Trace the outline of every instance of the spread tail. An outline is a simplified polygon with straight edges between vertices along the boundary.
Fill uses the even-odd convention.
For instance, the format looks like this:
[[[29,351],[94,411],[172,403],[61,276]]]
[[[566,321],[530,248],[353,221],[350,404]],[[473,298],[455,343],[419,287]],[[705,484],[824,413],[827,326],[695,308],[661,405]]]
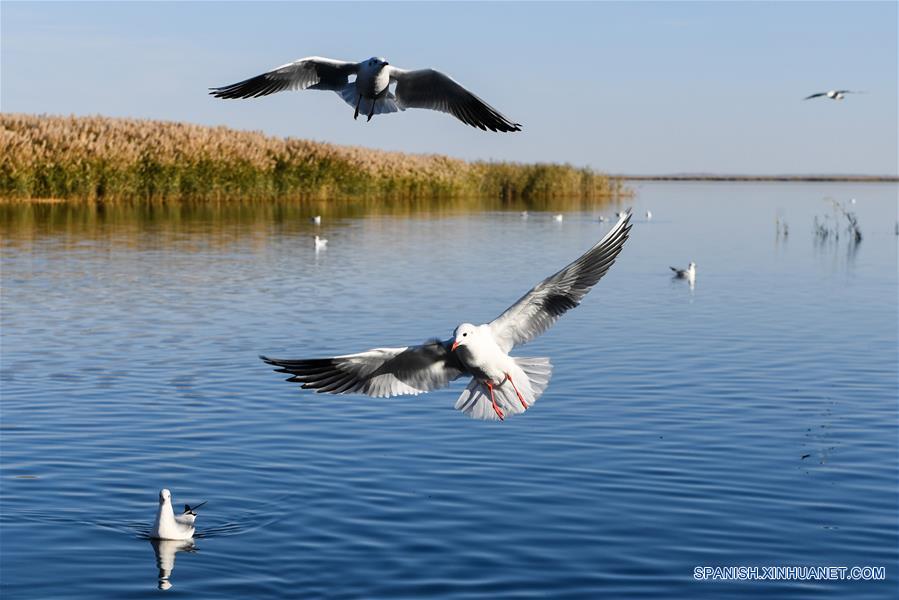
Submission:
[[[359,99],[356,87],[355,82],[350,82],[340,89],[334,91],[348,104],[352,107],[356,107],[358,100],[358,114],[363,115],[368,115],[372,110],[372,102],[374,102],[374,107],[373,114],[375,115],[398,112],[399,110],[393,94],[388,92],[382,97],[374,101],[368,98],[363,98]]]
[[[549,359],[544,357],[530,358],[514,358],[516,367],[511,374],[512,382],[506,381],[494,388],[494,395],[497,405],[505,417],[521,413],[526,410],[519,399],[515,387],[529,406],[533,405],[546,388],[551,377],[552,367]],[[455,404],[455,408],[473,418],[484,420],[498,420],[499,418],[492,406],[489,390],[485,384],[476,379],[472,379]]]

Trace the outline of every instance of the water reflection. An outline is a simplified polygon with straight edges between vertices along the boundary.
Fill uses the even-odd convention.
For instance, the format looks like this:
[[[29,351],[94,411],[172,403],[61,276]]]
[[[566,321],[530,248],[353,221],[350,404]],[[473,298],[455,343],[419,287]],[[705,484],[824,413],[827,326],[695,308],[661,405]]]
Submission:
[[[568,212],[620,206],[619,201],[633,202],[630,197],[611,197],[592,200],[578,198],[529,201],[525,202],[473,197],[438,200],[339,200],[296,202],[253,201],[221,203],[153,203],[141,202],[116,204],[53,202],[0,202],[0,233],[6,244],[19,246],[26,245],[48,235],[63,235],[80,240],[109,237],[114,231],[117,239],[135,239],[142,233],[153,232],[162,244],[172,238],[201,231],[214,234],[206,242],[216,249],[232,240],[237,233],[256,236],[261,240],[267,239],[274,226],[286,232],[319,233],[338,220],[368,217],[417,217],[431,218],[490,211]]]
[[[175,555],[179,552],[197,553],[198,549],[193,540],[163,540],[151,539],[150,542],[153,547],[156,559],[156,563],[158,570],[158,588],[161,590],[167,590],[172,587],[171,578],[175,563]]]

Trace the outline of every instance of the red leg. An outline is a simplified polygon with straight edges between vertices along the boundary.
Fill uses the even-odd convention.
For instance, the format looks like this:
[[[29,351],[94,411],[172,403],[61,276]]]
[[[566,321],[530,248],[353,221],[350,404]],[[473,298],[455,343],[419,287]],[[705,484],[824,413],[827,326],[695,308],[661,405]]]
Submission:
[[[512,384],[513,388],[516,393],[521,404],[526,411],[529,407],[529,406],[515,385],[509,373],[505,373],[505,378]]]
[[[490,382],[486,382],[486,386],[487,386],[490,393],[491,400],[493,409],[501,421],[505,419],[502,411],[496,403],[494,395],[494,385]]]

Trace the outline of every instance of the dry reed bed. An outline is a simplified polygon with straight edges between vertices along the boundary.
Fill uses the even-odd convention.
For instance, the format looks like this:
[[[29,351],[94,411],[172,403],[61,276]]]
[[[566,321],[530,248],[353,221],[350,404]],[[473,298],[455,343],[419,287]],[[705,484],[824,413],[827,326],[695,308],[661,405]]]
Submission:
[[[469,162],[438,155],[415,155],[268,136],[259,133],[170,122],[99,117],[63,117],[0,113],[0,197],[11,199],[55,198],[91,201],[127,201],[244,200],[355,198],[444,198],[476,196],[507,200],[541,200],[570,197],[596,199],[622,193],[621,181],[595,172],[564,165]]]

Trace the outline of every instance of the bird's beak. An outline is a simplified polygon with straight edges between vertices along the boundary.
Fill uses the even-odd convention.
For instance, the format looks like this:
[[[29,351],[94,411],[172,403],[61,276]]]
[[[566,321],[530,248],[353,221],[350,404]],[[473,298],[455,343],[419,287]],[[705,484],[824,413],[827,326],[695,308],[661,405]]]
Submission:
[[[452,345],[451,350],[451,351],[455,351],[459,345],[459,342],[456,340],[455,339]]]

